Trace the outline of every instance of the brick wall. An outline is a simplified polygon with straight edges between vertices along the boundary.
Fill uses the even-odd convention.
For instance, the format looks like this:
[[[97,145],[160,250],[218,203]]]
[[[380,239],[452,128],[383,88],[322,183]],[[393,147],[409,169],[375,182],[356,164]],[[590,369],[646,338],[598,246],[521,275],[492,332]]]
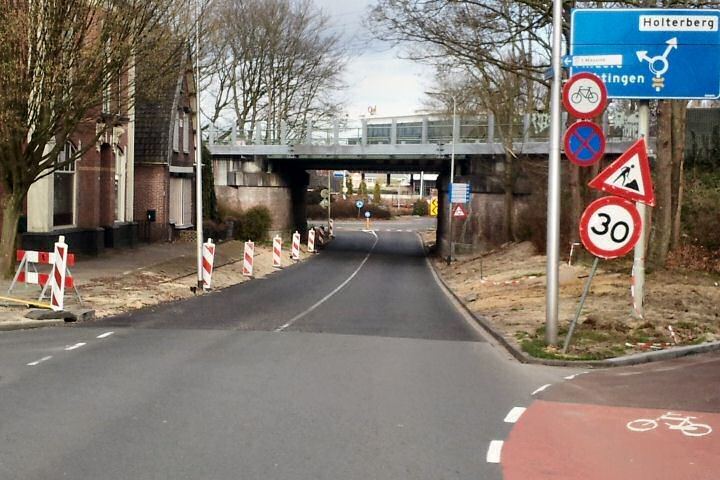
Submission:
[[[134,217],[140,225],[139,235],[142,240],[151,241],[164,240],[168,238],[169,206],[168,208],[169,177],[167,166],[159,164],[136,164],[135,168]],[[154,209],[156,213],[155,222],[147,222],[147,213],[148,209]]]

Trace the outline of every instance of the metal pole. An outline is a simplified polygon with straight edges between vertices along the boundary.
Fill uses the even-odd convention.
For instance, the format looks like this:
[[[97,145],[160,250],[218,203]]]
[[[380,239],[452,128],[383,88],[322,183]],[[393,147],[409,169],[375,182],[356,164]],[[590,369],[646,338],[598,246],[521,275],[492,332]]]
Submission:
[[[331,208],[332,190],[332,186],[331,182],[332,176],[331,174],[332,170],[328,170],[327,173],[328,178],[327,181],[328,198],[327,196],[328,204],[328,236],[330,231],[331,213]]]
[[[597,269],[599,261],[599,257],[595,257],[592,267],[587,280],[574,318],[571,324],[565,340],[562,352],[564,354],[567,352],[573,333],[586,299],[589,292],[591,283],[593,279]]]
[[[632,271],[633,281],[633,304],[635,317],[642,319],[644,315],[644,294],[645,272],[645,253],[647,229],[646,227],[647,219],[647,209],[645,204],[640,202],[636,202],[636,207],[641,219],[640,232],[640,237],[634,248],[634,258]],[[639,122],[638,133],[640,138],[649,139],[649,100],[643,100],[639,102]]]
[[[200,49],[199,45],[200,37],[199,30],[200,26],[199,1],[196,0],[195,9],[196,30],[195,33],[195,52],[196,56],[195,61],[196,103],[196,139],[195,143],[196,169],[196,233],[197,255],[197,283],[198,291],[202,291],[202,252],[203,238],[202,177],[202,139],[200,123],[200,110],[201,106],[200,97],[200,61],[199,63]]]
[[[559,288],[559,248],[560,226],[560,141],[561,117],[560,102],[562,75],[561,65],[562,47],[561,39],[562,29],[562,0],[553,0],[553,29],[552,40],[553,50],[552,59],[553,79],[551,89],[551,115],[550,152],[548,178],[547,233],[547,277],[546,300],[546,331],[545,340],[548,345],[556,345],[558,340],[558,310]]]
[[[455,121],[456,113],[456,99],[454,95],[452,96],[453,104],[452,127],[451,161],[450,170],[450,176],[448,190],[448,228],[449,250],[447,261],[448,266],[451,264],[454,247],[452,223],[452,211],[451,192],[454,181],[455,147],[455,142],[456,134],[455,130],[456,120]]]

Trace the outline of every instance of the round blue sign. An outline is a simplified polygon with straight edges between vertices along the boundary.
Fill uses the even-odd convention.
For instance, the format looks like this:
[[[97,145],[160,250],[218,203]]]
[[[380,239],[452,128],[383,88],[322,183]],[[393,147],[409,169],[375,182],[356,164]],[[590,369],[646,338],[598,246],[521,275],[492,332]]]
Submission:
[[[364,202],[362,200],[358,200],[355,205],[359,209],[363,207],[364,206]]]
[[[580,166],[589,166],[600,160],[604,154],[606,142],[604,134],[600,126],[590,121],[578,121],[568,128],[564,137],[564,143],[565,153],[569,160]]]
[[[368,218],[372,217],[371,216],[371,212],[367,211],[365,213],[365,217]]]

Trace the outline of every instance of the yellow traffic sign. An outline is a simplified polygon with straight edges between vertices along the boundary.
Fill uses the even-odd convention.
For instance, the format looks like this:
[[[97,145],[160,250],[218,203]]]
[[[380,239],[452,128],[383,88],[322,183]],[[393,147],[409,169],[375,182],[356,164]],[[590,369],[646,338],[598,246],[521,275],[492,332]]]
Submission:
[[[435,217],[437,217],[438,213],[438,198],[432,198],[430,202],[429,211],[429,215]]]

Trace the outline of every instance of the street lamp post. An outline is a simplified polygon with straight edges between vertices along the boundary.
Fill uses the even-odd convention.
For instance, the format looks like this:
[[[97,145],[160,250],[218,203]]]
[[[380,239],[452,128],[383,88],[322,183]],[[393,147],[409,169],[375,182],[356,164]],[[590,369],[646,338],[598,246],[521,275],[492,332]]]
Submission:
[[[196,121],[195,157],[196,165],[196,237],[197,259],[197,289],[200,293],[203,287],[202,272],[203,224],[202,189],[202,139],[200,123],[200,111],[201,107],[200,96],[200,63],[199,59],[200,53],[200,17],[199,2],[196,0],[195,7],[195,19],[196,23],[195,36],[195,59]]]

